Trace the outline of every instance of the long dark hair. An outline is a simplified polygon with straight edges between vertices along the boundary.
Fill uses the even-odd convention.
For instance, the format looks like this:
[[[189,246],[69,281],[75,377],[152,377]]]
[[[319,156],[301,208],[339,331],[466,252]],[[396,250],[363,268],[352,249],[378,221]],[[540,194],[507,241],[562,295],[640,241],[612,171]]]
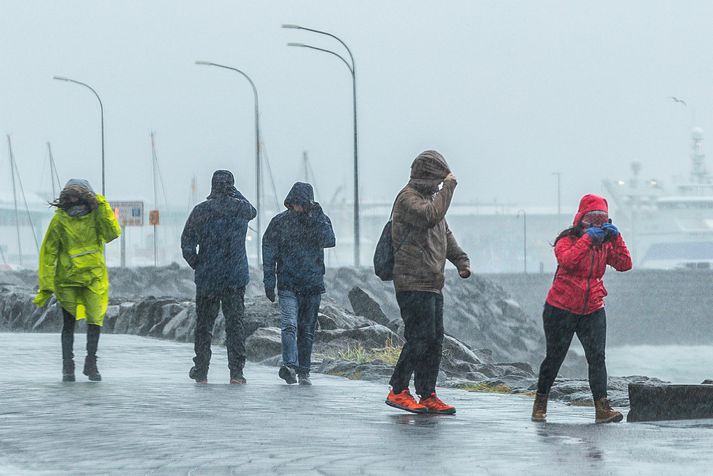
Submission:
[[[88,207],[89,211],[95,210],[98,206],[98,202],[95,194],[92,192],[82,187],[75,185],[70,185],[61,190],[59,197],[52,202],[49,202],[50,206],[56,207],[66,211],[70,208],[77,205],[84,205]]]
[[[566,237],[573,236],[579,238],[584,234],[584,229],[580,223],[578,225],[570,227],[562,231],[556,238],[552,246],[556,246],[557,242],[562,239]]]

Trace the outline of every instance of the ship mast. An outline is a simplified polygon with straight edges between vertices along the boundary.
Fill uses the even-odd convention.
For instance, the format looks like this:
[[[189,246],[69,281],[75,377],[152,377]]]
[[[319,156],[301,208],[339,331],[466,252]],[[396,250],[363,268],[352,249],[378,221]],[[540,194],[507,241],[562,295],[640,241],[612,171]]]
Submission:
[[[701,128],[696,127],[692,130],[691,153],[691,160],[692,164],[691,175],[691,181],[696,184],[711,184],[711,178],[705,165],[705,155],[702,148],[703,136],[703,132]]]

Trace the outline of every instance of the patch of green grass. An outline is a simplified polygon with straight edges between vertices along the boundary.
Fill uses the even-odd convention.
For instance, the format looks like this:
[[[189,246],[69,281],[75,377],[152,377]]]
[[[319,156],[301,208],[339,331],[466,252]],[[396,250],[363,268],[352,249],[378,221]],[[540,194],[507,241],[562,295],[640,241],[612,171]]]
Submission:
[[[401,347],[393,343],[393,340],[388,340],[383,348],[377,349],[366,349],[360,343],[335,352],[327,356],[338,360],[342,360],[361,364],[371,362],[377,360],[389,365],[395,365],[398,360],[401,351]]]
[[[464,390],[471,392],[497,393],[502,394],[508,394],[512,393],[512,389],[504,384],[493,385],[485,383],[479,383],[477,384],[473,384],[465,385],[461,387]]]

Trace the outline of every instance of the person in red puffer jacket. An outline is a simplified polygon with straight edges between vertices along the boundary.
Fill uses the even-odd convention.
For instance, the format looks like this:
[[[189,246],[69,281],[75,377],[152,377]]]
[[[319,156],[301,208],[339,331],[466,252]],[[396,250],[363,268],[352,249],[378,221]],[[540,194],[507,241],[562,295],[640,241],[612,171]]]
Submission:
[[[553,283],[547,297],[543,313],[543,323],[546,340],[546,356],[541,365],[532,416],[532,421],[545,421],[549,391],[568,352],[573,336],[577,335],[584,349],[589,368],[589,381],[595,405],[595,419],[596,423],[619,422],[624,416],[611,408],[607,398],[607,374],[605,360],[606,328],[606,316],[604,308],[604,298],[607,294],[602,279],[608,264],[621,273],[633,268],[630,254],[620,232],[611,222],[608,215],[608,204],[605,198],[590,194],[582,198],[572,226],[560,233],[555,242],[554,249],[558,264]]]

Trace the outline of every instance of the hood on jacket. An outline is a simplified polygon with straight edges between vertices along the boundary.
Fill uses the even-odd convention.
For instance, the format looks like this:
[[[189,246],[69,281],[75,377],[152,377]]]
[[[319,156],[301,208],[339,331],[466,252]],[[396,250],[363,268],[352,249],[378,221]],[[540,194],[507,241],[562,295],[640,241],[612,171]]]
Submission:
[[[49,204],[63,210],[72,217],[80,217],[86,215],[94,210],[98,207],[98,202],[97,197],[93,189],[87,180],[73,178],[68,181],[60,193],[59,197]]]
[[[218,170],[213,173],[211,184],[211,192],[207,199],[214,199],[223,196],[230,195],[234,187],[234,176],[229,170]]]
[[[290,208],[291,205],[298,205],[303,206],[308,205],[314,202],[314,196],[313,187],[308,183],[300,182],[296,182],[292,187],[285,199],[284,202],[285,207]]]
[[[419,187],[430,189],[437,187],[445,178],[450,173],[450,169],[446,161],[441,154],[433,150],[427,150],[418,155],[411,165],[410,183]]]
[[[85,190],[90,192],[95,193],[89,182],[87,180],[83,179],[71,178],[73,179],[68,180],[64,188],[68,188],[73,186],[76,187],[81,188]]]
[[[584,216],[584,215],[590,212],[597,211],[608,212],[608,201],[603,197],[592,194],[587,194],[581,198],[577,214],[576,214],[573,222],[573,226],[578,226]]]

